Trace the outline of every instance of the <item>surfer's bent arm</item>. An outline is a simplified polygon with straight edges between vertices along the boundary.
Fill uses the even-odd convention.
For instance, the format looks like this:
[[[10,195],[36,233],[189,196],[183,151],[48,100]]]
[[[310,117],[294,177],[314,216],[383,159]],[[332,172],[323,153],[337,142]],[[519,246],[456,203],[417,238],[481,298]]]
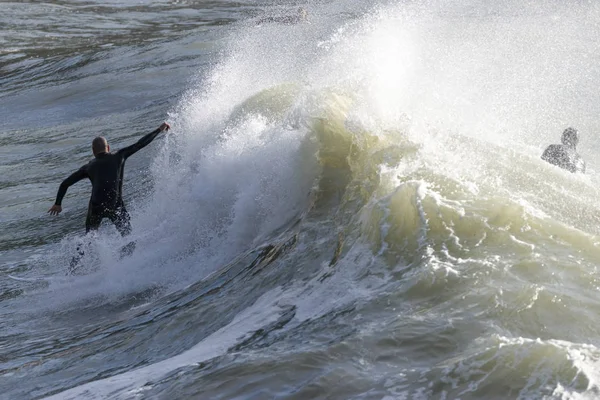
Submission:
[[[143,148],[152,142],[156,137],[159,133],[170,128],[169,124],[163,123],[160,127],[141,138],[139,141],[133,144],[118,151],[118,153],[123,155],[126,159],[127,158]]]
[[[58,215],[62,210],[61,204],[62,200],[66,193],[68,188],[75,183],[89,176],[87,170],[87,165],[79,169],[79,170],[72,174],[62,182],[59,188],[55,203],[48,212],[52,215]]]
[[[81,180],[88,177],[87,169],[87,165],[81,168],[72,174],[63,181],[60,186],[57,195],[56,200],[54,204],[60,206],[63,199],[66,193],[68,188],[72,185]]]

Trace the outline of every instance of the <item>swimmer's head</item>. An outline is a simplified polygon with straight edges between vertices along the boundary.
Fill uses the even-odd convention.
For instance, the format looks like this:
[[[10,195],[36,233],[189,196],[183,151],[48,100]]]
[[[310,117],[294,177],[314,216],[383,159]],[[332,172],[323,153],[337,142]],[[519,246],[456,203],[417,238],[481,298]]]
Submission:
[[[565,129],[562,135],[562,136],[561,140],[564,145],[571,147],[576,147],[578,143],[579,139],[578,136],[578,132],[575,128],[570,127],[566,129]]]

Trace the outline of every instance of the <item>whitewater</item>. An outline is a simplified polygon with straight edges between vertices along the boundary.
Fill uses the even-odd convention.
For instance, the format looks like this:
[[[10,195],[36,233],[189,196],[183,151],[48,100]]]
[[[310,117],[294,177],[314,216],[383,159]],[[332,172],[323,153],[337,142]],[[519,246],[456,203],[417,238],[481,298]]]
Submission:
[[[599,198],[600,104],[600,6],[592,2],[390,1],[234,2],[61,0],[44,3],[0,2],[0,343],[0,398],[11,399],[520,399],[599,399],[600,395],[600,278],[600,213]],[[47,215],[61,181],[91,158],[90,140],[105,135],[114,150],[132,143],[167,120],[173,128],[126,162],[124,193],[137,246],[132,256],[120,259],[118,250],[125,242],[109,222],[87,237],[83,226],[91,185],[83,181],[69,188],[60,217]],[[580,131],[579,151],[589,167],[586,174],[573,174],[542,161],[539,155],[571,125]],[[80,244],[87,246],[80,270],[67,275],[68,262]],[[298,15],[301,6],[307,20],[279,23],[279,16]]]

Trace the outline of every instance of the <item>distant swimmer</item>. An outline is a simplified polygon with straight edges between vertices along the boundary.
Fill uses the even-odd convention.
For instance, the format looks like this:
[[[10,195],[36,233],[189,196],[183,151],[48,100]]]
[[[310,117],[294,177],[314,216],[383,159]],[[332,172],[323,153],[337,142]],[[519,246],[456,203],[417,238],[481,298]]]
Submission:
[[[170,129],[170,125],[165,122],[155,130],[143,137],[137,142],[114,153],[110,153],[110,147],[105,137],[96,137],[92,142],[92,150],[95,158],[65,179],[61,184],[58,191],[55,203],[48,211],[51,215],[58,215],[62,210],[61,203],[69,187],[84,178],[88,178],[92,184],[92,191],[89,203],[86,221],[86,233],[92,230],[97,230],[104,218],[108,218],[115,226],[122,236],[128,235],[131,231],[130,217],[122,198],[122,187],[125,161],[132,155],[152,142],[159,133]],[[135,241],[126,246],[131,252],[135,246]],[[79,260],[75,257],[71,263],[72,269]],[[83,255],[80,249],[78,254]]]
[[[299,7],[296,14],[275,16],[270,16],[261,18],[257,21],[257,25],[268,23],[274,23],[290,25],[297,24],[301,22],[308,22],[308,17],[307,19],[308,14],[305,8]]]
[[[582,158],[575,150],[579,140],[577,130],[570,127],[563,132],[561,140],[563,144],[553,144],[548,146],[541,157],[543,160],[567,170],[573,173],[578,172],[585,173],[586,166],[585,162]]]

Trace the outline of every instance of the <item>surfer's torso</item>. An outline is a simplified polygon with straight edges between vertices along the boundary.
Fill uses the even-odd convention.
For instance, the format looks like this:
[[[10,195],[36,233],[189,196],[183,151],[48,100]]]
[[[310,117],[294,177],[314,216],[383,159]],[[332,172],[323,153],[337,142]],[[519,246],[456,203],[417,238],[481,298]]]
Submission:
[[[113,208],[118,204],[122,203],[122,187],[125,159],[121,151],[114,153],[106,153],[100,154],[93,160],[83,167],[87,176],[90,180],[92,184],[92,191],[90,201],[91,205],[101,206],[108,208]]]
[[[585,173],[585,163],[581,156],[576,151],[574,148],[560,144],[548,145],[541,158],[546,161],[569,171],[573,173],[578,172]]]

